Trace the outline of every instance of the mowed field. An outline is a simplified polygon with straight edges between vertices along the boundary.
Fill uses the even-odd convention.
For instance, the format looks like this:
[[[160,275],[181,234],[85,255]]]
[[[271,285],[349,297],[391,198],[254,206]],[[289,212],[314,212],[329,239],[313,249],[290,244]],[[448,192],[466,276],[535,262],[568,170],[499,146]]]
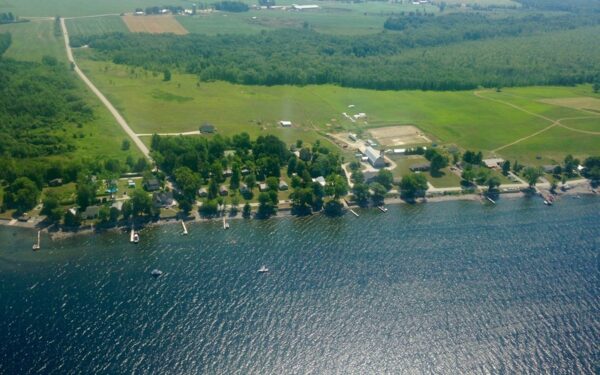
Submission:
[[[577,131],[578,125],[588,130],[600,123],[600,117],[576,109],[539,102],[543,99],[577,97],[600,97],[593,93],[589,85],[574,87],[536,87],[470,92],[377,91],[343,88],[331,85],[302,87],[284,86],[267,87],[234,85],[222,82],[199,82],[195,76],[174,73],[171,82],[162,82],[163,75],[129,67],[85,59],[87,51],[79,51],[80,64],[98,86],[123,113],[136,132],[150,134],[196,131],[203,122],[213,123],[222,134],[229,135],[243,131],[255,136],[267,133],[277,134],[288,140],[314,138],[317,134],[366,130],[372,128],[410,124],[417,126],[434,142],[442,144],[454,144],[466,149],[482,150],[487,155],[495,154],[512,160],[540,164],[562,159],[568,152],[580,157],[597,154],[600,149],[600,135]],[[366,112],[368,121],[354,123],[342,116],[343,111],[352,114]],[[573,130],[558,126],[543,131],[558,119],[574,119],[564,123]],[[295,126],[284,130],[276,123],[281,120],[291,120]]]
[[[123,20],[129,31],[133,32],[158,34],[161,33],[171,33],[179,35],[184,35],[189,32],[178,22],[176,18],[170,15],[146,16],[134,16],[128,15],[122,17]]]

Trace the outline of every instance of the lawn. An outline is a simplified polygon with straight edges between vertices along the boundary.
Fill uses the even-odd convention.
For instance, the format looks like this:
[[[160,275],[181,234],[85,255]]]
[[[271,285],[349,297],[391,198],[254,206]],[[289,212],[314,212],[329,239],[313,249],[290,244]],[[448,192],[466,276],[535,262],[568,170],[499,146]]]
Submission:
[[[0,33],[10,32],[12,36],[12,44],[3,56],[17,60],[40,62],[43,56],[51,56],[62,62],[66,62],[66,55],[62,37],[56,37],[54,34],[54,20],[43,20],[30,22],[0,25]]]
[[[103,17],[79,18],[66,20],[66,25],[69,31],[69,36],[84,36],[95,35],[114,32],[121,32],[125,33],[129,31],[121,16],[105,16]]]
[[[61,186],[53,187],[45,187],[42,191],[41,200],[43,201],[46,196],[51,192],[57,195],[58,198],[61,205],[69,205],[73,204],[75,200],[76,190],[76,183],[68,183]]]

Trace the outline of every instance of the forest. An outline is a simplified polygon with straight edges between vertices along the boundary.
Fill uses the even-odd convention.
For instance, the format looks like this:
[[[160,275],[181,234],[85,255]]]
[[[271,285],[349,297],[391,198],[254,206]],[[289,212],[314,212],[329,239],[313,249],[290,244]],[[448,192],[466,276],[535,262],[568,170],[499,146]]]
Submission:
[[[94,49],[96,58],[158,71],[171,68],[197,75],[201,81],[219,80],[248,85],[280,85],[335,84],[348,87],[388,90],[393,89],[462,90],[484,86],[488,87],[534,85],[569,85],[593,81],[600,70],[598,64],[600,48],[596,42],[600,17],[596,15],[581,16],[572,14],[546,16],[542,15],[496,18],[475,13],[435,16],[411,14],[390,18],[386,23],[387,29],[399,29],[365,36],[337,36],[318,33],[309,29],[283,29],[254,36],[240,35],[185,35],[110,34],[99,36],[72,38],[73,47],[88,44]]]

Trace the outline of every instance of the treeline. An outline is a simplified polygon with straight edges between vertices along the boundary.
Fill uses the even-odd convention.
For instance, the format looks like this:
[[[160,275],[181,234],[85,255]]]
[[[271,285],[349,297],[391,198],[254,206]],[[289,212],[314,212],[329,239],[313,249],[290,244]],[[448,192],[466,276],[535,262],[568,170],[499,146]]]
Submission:
[[[170,13],[177,14],[181,13],[184,11],[183,7],[179,6],[167,5],[165,5],[161,7],[157,6],[153,6],[147,7],[143,10],[146,15],[156,15],[161,14],[162,9],[167,9]],[[136,12],[142,11],[142,8],[136,8]]]
[[[520,0],[515,0],[519,3],[523,5],[523,7],[549,11],[574,12],[600,12],[600,1],[596,0]]]
[[[232,12],[246,12],[249,10],[249,6],[247,4],[240,1],[223,1],[215,3],[214,4],[214,9],[219,11]]]
[[[432,48],[414,48],[415,42],[398,33],[385,33],[360,37],[323,35],[310,30],[280,30],[251,36],[237,35],[219,35],[215,36],[195,35],[180,36],[170,35],[116,34],[72,39],[75,45],[88,44],[95,50],[97,58],[157,71],[173,68],[197,75],[201,81],[219,80],[248,85],[279,85],[336,84],[341,86],[384,90],[411,89],[440,90],[458,90],[471,89],[481,86],[489,87],[527,85],[569,85],[593,81],[599,70],[600,46],[597,42],[598,26],[525,37],[496,38],[483,41],[469,41]],[[437,37],[431,36],[431,44],[441,43],[444,33]],[[427,44],[428,36],[421,36],[421,43]]]
[[[11,46],[12,40],[12,35],[9,33],[0,33],[0,58],[6,51]]]

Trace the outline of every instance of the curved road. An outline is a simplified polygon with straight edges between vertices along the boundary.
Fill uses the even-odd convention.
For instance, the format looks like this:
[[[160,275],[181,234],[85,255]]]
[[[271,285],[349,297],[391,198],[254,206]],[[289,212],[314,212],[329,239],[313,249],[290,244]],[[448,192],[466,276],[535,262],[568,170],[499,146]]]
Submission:
[[[81,79],[100,100],[113,116],[117,122],[131,139],[146,158],[151,160],[149,149],[140,139],[127,123],[117,110],[91,81],[87,77],[81,70],[76,63],[73,56],[72,50],[70,46],[68,31],[65,22],[65,18],[60,18],[61,26],[64,38],[65,46],[69,63],[72,63],[75,71]]]

